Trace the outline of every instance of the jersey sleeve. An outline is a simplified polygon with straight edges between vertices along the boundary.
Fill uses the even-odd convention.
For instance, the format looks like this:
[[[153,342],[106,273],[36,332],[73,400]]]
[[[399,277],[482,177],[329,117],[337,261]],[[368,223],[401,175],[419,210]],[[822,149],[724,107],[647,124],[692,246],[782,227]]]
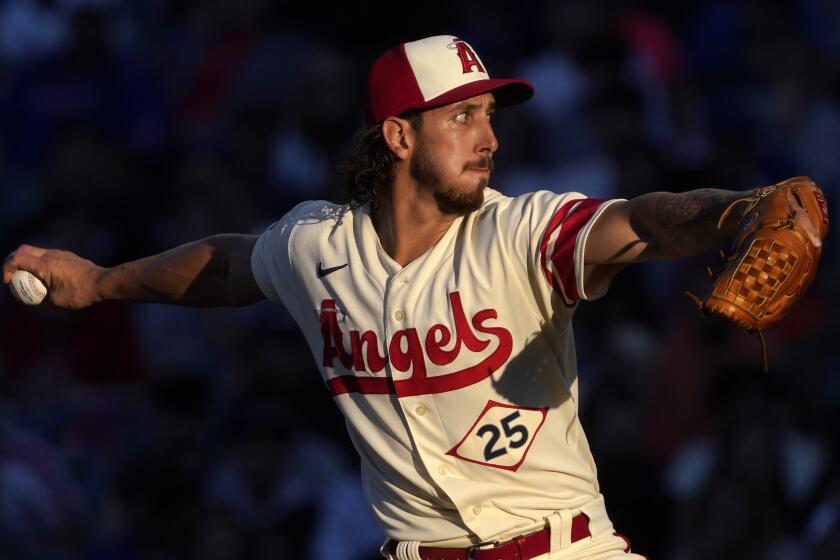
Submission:
[[[529,284],[542,309],[556,317],[559,310],[572,311],[580,299],[591,300],[602,296],[606,293],[611,279],[622,265],[584,265],[584,256],[589,234],[606,208],[621,199],[595,199],[576,192],[559,194],[548,190],[540,190],[510,200],[499,213],[503,231],[511,232],[511,254],[523,260],[527,270]]]
[[[286,293],[293,279],[290,255],[290,244],[292,233],[301,213],[305,208],[306,203],[300,203],[279,220],[268,227],[259,237],[254,247],[251,257],[251,264],[252,272],[257,284],[265,296],[274,303],[284,303],[281,294]]]
[[[594,300],[606,294],[611,277],[618,270],[612,264],[603,267],[584,265],[584,256],[589,234],[595,224],[606,208],[621,199],[604,200],[586,197],[577,193],[571,193],[555,204],[549,204],[544,215],[537,220],[540,227],[535,233],[539,243],[537,252],[538,270],[545,282],[562,300],[568,307],[580,300]]]

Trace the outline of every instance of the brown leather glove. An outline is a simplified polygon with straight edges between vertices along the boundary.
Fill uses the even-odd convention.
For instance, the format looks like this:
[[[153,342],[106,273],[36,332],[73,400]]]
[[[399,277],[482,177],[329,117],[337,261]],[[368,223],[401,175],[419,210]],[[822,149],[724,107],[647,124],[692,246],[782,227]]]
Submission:
[[[753,196],[738,200],[729,207],[720,218],[719,227],[733,208],[740,203],[748,203],[733,244],[733,252],[726,257],[726,264],[716,277],[710,292],[700,303],[703,314],[722,316],[750,332],[758,332],[781,319],[804,293],[814,278],[829,224],[827,202],[821,190],[807,177],[794,177],[772,186],[756,189]]]

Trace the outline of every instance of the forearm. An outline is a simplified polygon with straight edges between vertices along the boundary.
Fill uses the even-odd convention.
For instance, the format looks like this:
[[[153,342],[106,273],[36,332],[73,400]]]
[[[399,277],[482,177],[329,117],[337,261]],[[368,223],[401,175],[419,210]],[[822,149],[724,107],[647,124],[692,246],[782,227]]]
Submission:
[[[718,223],[725,210],[735,201],[751,195],[753,191],[735,191],[715,189],[699,189],[682,193],[655,192],[642,195],[630,201],[629,216],[631,226],[649,247],[649,253],[659,258],[676,258],[697,255],[726,243],[736,232],[743,211],[737,206],[718,228]]]
[[[113,300],[166,303],[200,307],[248,304],[258,300],[260,296],[250,277],[250,254],[254,239],[249,236],[225,234],[214,236],[182,245],[160,254],[101,270],[98,275],[97,287],[98,301]]]

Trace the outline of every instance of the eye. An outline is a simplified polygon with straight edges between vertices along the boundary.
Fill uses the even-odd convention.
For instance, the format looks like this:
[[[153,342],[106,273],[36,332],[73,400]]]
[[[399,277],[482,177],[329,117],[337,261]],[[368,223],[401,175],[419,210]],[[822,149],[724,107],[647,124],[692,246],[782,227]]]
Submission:
[[[459,123],[464,124],[468,122],[469,118],[468,113],[466,112],[462,112],[455,115],[454,120]]]

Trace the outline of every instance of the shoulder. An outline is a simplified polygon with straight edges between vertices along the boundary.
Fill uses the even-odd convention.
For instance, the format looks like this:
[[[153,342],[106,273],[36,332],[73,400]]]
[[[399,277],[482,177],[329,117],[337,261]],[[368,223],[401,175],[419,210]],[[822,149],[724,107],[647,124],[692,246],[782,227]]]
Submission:
[[[333,237],[339,232],[352,232],[352,219],[357,210],[346,204],[339,204],[322,200],[313,200],[299,203],[266,229],[258,238],[256,249],[260,251],[279,251],[285,253],[298,252],[319,245],[325,240]]]
[[[251,256],[252,270],[260,288],[273,301],[281,301],[291,289],[294,294],[299,276],[297,272],[302,267],[309,272],[316,271],[315,266],[322,252],[332,247],[342,245],[342,240],[352,233],[352,217],[356,211],[349,206],[321,200],[302,202],[291,209],[281,218],[267,228],[258,238]]]
[[[480,215],[485,214],[512,215],[521,219],[527,216],[532,216],[537,218],[548,215],[549,216],[564,208],[570,209],[581,201],[587,199],[587,195],[577,192],[571,192],[559,193],[544,189],[522,194],[515,197],[508,196],[496,190],[489,188],[485,190],[485,201],[481,208],[476,212]]]
[[[321,200],[313,200],[299,203],[288,212],[279,220],[268,229],[276,229],[278,234],[282,235],[299,226],[308,226],[316,228],[320,226],[330,228],[340,224],[353,213],[353,208],[346,204],[338,204],[333,202]]]

